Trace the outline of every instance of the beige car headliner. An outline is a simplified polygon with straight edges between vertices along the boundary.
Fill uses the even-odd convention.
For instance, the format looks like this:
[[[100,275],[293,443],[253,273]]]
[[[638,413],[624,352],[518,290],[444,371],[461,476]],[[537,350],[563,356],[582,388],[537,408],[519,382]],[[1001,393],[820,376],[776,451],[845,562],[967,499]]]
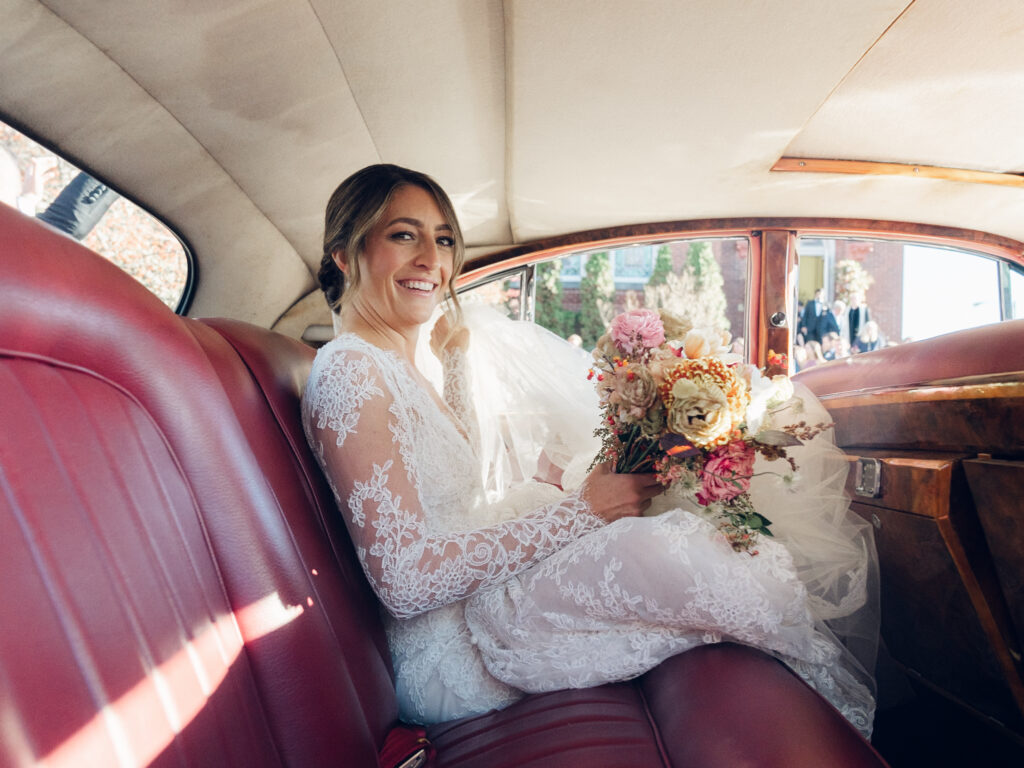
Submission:
[[[341,178],[368,163],[391,161],[429,172],[452,194],[473,255],[557,234],[613,225],[700,218],[764,216],[854,217],[957,226],[1024,240],[1024,189],[928,178],[772,172],[781,156],[897,162],[1001,172],[1024,171],[1024,6],[1017,0],[685,0],[104,0],[0,0],[0,112],[168,220],[193,246],[201,272],[191,314],[231,316],[269,326],[313,288],[326,198]]]

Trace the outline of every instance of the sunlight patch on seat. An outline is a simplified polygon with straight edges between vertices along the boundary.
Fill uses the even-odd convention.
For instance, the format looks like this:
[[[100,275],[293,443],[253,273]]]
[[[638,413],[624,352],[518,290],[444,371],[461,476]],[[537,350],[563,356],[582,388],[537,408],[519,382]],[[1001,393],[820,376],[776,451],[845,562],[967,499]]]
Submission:
[[[275,592],[235,612],[236,616],[246,638],[250,642],[269,634],[291,622],[305,611],[305,607],[301,604],[287,605],[282,601],[278,593]],[[307,597],[307,604],[312,606],[312,599]]]
[[[208,625],[169,658],[153,669],[129,690],[102,708],[90,720],[45,757],[39,764],[56,768],[71,768],[106,759],[121,767],[147,765],[157,758],[200,713],[222,683],[242,651],[241,642],[225,648],[225,641],[239,637],[234,621],[250,643],[288,624],[304,612],[304,605],[286,605],[275,592],[229,615],[225,615]]]

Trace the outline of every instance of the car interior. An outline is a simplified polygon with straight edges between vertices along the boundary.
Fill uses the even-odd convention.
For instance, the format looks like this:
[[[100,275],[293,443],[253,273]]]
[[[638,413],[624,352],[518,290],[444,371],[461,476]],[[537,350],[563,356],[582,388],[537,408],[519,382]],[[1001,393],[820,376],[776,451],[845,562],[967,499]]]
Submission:
[[[1024,11],[1013,1],[893,0],[766,3],[650,0],[634,3],[521,0],[261,0],[74,3],[66,0],[0,0],[0,766],[482,766],[1018,766],[1024,758],[1024,128]],[[746,361],[801,382],[823,401],[850,466],[847,488],[853,511],[872,524],[880,563],[881,635],[875,732],[867,741],[827,701],[768,653],[730,642],[679,654],[636,679],[591,688],[530,695],[507,709],[422,728],[400,721],[381,609],[302,429],[299,404],[316,350],[336,332],[318,283],[325,201],[342,178],[377,161],[426,171],[452,196],[468,249],[459,295],[593,345],[584,313],[590,265],[606,264],[615,307],[651,300],[660,263],[683,285],[694,268],[714,270],[713,299]],[[823,304],[864,300],[881,335],[868,346],[808,362],[804,311],[819,290]]]

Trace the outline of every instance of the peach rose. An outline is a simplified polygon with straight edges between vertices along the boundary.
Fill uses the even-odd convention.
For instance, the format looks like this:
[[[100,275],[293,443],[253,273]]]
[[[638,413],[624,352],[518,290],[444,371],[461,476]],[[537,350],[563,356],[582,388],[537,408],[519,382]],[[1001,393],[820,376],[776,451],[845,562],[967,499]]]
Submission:
[[[695,329],[688,332],[684,338],[683,349],[687,358],[692,359],[709,356],[717,350],[720,339],[720,334],[699,329]]]

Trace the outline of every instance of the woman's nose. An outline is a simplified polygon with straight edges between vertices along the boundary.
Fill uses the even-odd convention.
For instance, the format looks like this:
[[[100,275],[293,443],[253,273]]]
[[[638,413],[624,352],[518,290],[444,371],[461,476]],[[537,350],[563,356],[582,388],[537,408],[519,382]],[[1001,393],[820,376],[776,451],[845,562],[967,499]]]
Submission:
[[[440,263],[440,255],[438,245],[432,240],[425,240],[417,252],[416,264],[420,265],[433,269]]]

